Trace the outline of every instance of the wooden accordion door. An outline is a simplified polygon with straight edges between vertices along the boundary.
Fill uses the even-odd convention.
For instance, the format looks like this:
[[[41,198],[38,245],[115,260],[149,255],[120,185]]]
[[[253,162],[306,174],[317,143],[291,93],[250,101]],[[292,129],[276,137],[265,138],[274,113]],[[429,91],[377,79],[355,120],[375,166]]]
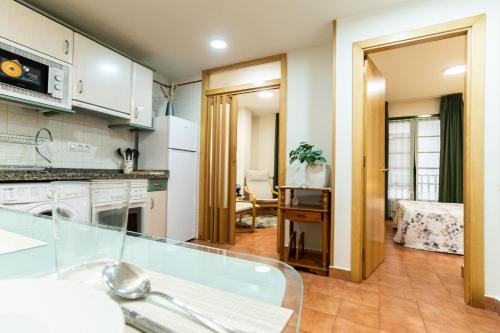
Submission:
[[[202,215],[204,227],[202,237],[215,243],[234,243],[235,225],[234,220],[236,199],[235,194],[236,172],[236,142],[237,120],[237,100],[235,96],[225,95],[207,96],[207,127],[202,141],[205,147],[207,162],[203,171],[205,176],[204,211]]]

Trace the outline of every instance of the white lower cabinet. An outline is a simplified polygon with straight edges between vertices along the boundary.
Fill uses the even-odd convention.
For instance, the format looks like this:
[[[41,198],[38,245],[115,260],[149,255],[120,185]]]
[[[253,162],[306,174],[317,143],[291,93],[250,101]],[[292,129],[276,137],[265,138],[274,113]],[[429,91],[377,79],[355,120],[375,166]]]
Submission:
[[[167,221],[166,220],[166,202],[167,198],[166,191],[155,191],[151,192],[148,192],[148,235],[165,238],[166,236]]]
[[[132,79],[132,61],[129,59],[97,43],[82,35],[75,33],[74,38],[74,55],[73,59],[74,71],[73,97],[74,105],[80,107],[114,115],[124,114],[130,117],[131,105]]]

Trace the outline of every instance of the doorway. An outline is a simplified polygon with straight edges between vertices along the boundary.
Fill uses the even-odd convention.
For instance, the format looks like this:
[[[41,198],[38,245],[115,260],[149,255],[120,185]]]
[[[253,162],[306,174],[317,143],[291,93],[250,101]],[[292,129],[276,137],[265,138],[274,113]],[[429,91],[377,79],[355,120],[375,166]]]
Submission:
[[[236,222],[237,232],[247,232],[272,235],[276,233],[277,223],[277,194],[276,187],[278,183],[279,123],[279,89],[270,89],[256,92],[242,94],[238,95],[237,155],[236,188],[237,192],[236,213],[237,217]],[[273,229],[268,232],[264,232],[263,229]],[[276,239],[276,235],[270,238]]]
[[[467,46],[464,100],[464,174],[463,178],[464,192],[464,299],[466,304],[478,307],[484,307],[483,227],[483,113],[484,51],[484,16],[478,16],[412,31],[402,34],[388,36],[355,43],[353,49],[353,156],[352,165],[353,169],[351,278],[355,282],[360,282],[367,276],[363,273],[377,267],[383,259],[383,236],[384,216],[383,201],[384,177],[379,176],[386,168],[383,160],[377,152],[381,145],[383,150],[383,138],[380,142],[380,133],[371,133],[371,124],[380,120],[367,111],[369,107],[381,108],[381,102],[367,104],[366,96],[369,91],[377,88],[377,84],[365,88],[365,60],[371,53],[460,36],[465,36]],[[372,158],[372,170],[365,170],[368,158]],[[375,78],[379,75],[373,67],[367,71],[373,70],[371,75]],[[372,225],[382,225],[382,228],[372,228]],[[382,224],[373,220],[382,218]],[[378,144],[371,139],[378,138]]]
[[[199,239],[213,243],[235,244],[236,224],[237,183],[239,187],[239,194],[243,195],[246,182],[245,175],[238,174],[238,108],[241,99],[244,105],[246,99],[253,94],[271,94],[277,97],[278,105],[278,117],[274,116],[274,124],[277,128],[276,135],[277,147],[272,147],[273,151],[277,151],[276,162],[274,157],[272,170],[267,170],[273,182],[279,185],[284,184],[286,165],[285,144],[286,132],[286,55],[282,54],[210,70],[203,72],[202,93],[202,105],[200,157],[200,196],[199,219]],[[214,106],[219,104],[221,100],[224,106]],[[274,184],[269,182],[271,190]]]

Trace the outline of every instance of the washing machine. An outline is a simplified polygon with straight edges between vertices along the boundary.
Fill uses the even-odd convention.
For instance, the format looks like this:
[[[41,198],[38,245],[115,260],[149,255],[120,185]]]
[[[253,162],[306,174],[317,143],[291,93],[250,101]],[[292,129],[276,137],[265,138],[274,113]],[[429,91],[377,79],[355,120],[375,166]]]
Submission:
[[[0,184],[0,207],[36,214],[52,216],[52,208],[51,183],[11,183],[9,184]],[[61,194],[61,207],[68,218],[80,221],[90,221],[90,187],[88,183],[76,182],[74,184],[70,183],[63,190]]]

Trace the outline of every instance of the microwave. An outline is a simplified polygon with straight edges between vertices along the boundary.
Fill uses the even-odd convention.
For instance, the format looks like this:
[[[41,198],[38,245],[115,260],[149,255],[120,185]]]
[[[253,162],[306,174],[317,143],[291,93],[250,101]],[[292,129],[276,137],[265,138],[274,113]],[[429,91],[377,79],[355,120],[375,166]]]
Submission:
[[[2,38],[0,38],[0,95],[5,95],[24,100],[67,109],[71,109],[71,98],[72,66],[62,61]]]

